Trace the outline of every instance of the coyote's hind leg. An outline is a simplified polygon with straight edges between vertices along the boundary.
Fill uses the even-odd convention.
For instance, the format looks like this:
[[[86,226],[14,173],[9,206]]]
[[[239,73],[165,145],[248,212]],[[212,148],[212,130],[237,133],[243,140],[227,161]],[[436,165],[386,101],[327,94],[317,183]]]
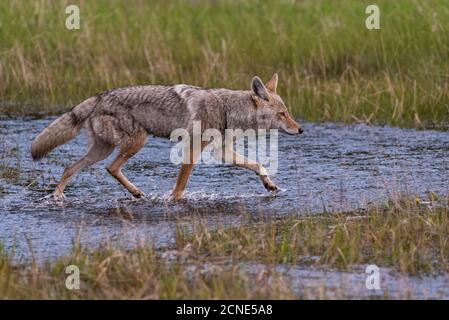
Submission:
[[[113,151],[115,147],[114,145],[105,142],[99,139],[95,139],[92,145],[87,154],[78,161],[65,169],[62,177],[53,194],[55,199],[60,199],[64,198],[63,192],[66,186],[75,173],[82,169],[94,164],[108,157]]]
[[[137,187],[126,178],[121,171],[122,166],[133,156],[141,150],[144,145],[146,140],[147,134],[144,130],[140,130],[138,134],[120,144],[120,150],[117,156],[113,161],[107,168],[107,171],[119,182],[135,197],[138,198],[144,196],[144,193],[140,191]]]

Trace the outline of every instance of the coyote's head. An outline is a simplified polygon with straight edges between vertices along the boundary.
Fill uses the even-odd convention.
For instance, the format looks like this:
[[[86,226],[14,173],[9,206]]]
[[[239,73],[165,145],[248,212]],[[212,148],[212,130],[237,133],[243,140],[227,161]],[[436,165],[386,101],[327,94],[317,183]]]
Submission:
[[[278,75],[275,73],[270,80],[264,85],[259,77],[255,76],[252,80],[253,99],[257,107],[256,114],[257,112],[257,124],[259,128],[272,129],[279,129],[289,134],[294,135],[300,134],[304,131],[297,122],[293,120],[289,114],[288,110],[283,101],[276,92],[278,80]]]

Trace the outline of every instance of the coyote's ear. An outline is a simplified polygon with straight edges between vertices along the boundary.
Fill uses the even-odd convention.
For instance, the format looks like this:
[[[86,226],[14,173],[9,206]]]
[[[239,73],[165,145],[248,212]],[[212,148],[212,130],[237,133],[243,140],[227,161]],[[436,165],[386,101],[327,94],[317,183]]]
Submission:
[[[274,93],[276,93],[276,90],[278,82],[278,75],[279,74],[275,73],[274,74],[270,80],[265,84],[265,87],[270,91]]]
[[[263,99],[268,101],[269,100],[269,96],[267,90],[259,77],[255,76],[254,78],[253,76],[251,87],[252,87],[252,91],[259,97]]]

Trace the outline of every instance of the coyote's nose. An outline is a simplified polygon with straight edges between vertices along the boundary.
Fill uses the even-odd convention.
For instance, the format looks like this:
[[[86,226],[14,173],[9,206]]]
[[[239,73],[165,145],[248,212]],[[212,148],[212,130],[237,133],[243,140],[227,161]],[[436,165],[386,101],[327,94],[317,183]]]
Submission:
[[[302,134],[304,131],[302,128],[298,128],[298,134]]]

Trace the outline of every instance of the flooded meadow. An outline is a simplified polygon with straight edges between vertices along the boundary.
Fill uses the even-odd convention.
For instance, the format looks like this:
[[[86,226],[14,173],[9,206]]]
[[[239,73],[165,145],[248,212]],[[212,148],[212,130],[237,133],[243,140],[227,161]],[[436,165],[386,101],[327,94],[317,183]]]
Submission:
[[[141,243],[149,242],[157,248],[174,246],[178,226],[188,226],[198,219],[212,226],[234,226],[264,217],[272,219],[295,216],[323,215],[354,210],[362,210],[367,206],[385,201],[402,194],[419,199],[433,199],[447,196],[449,181],[449,133],[442,131],[403,129],[385,126],[347,125],[332,123],[303,123],[304,133],[300,136],[279,135],[278,170],[271,178],[282,190],[276,194],[269,194],[251,171],[225,165],[211,165],[201,164],[195,167],[188,184],[184,201],[174,203],[170,199],[170,193],[176,180],[178,167],[170,162],[170,151],[174,143],[167,140],[150,136],[143,150],[130,160],[124,169],[125,175],[147,195],[142,199],[135,199],[104,170],[112,157],[78,173],[65,190],[66,198],[63,202],[56,202],[49,198],[65,167],[77,160],[85,153],[86,141],[84,134],[79,135],[76,139],[58,148],[42,161],[32,162],[30,154],[30,142],[53,118],[40,119],[0,119],[0,241],[7,252],[13,253],[16,259],[44,261],[55,259],[69,253],[75,240],[87,248],[95,248],[104,241],[129,248]],[[341,274],[337,271],[320,272],[310,268],[305,271],[289,270],[288,274],[295,286],[306,274],[313,273],[307,283],[326,282],[339,283]],[[413,284],[414,292],[427,289],[436,296],[435,289],[448,281],[446,274],[433,281],[416,280],[421,286]],[[387,280],[391,288],[397,286],[394,275]],[[447,289],[437,291],[444,297],[448,297],[447,285],[442,286]],[[355,274],[350,279],[353,283],[360,275]],[[397,296],[404,296],[404,291],[396,290]]]

